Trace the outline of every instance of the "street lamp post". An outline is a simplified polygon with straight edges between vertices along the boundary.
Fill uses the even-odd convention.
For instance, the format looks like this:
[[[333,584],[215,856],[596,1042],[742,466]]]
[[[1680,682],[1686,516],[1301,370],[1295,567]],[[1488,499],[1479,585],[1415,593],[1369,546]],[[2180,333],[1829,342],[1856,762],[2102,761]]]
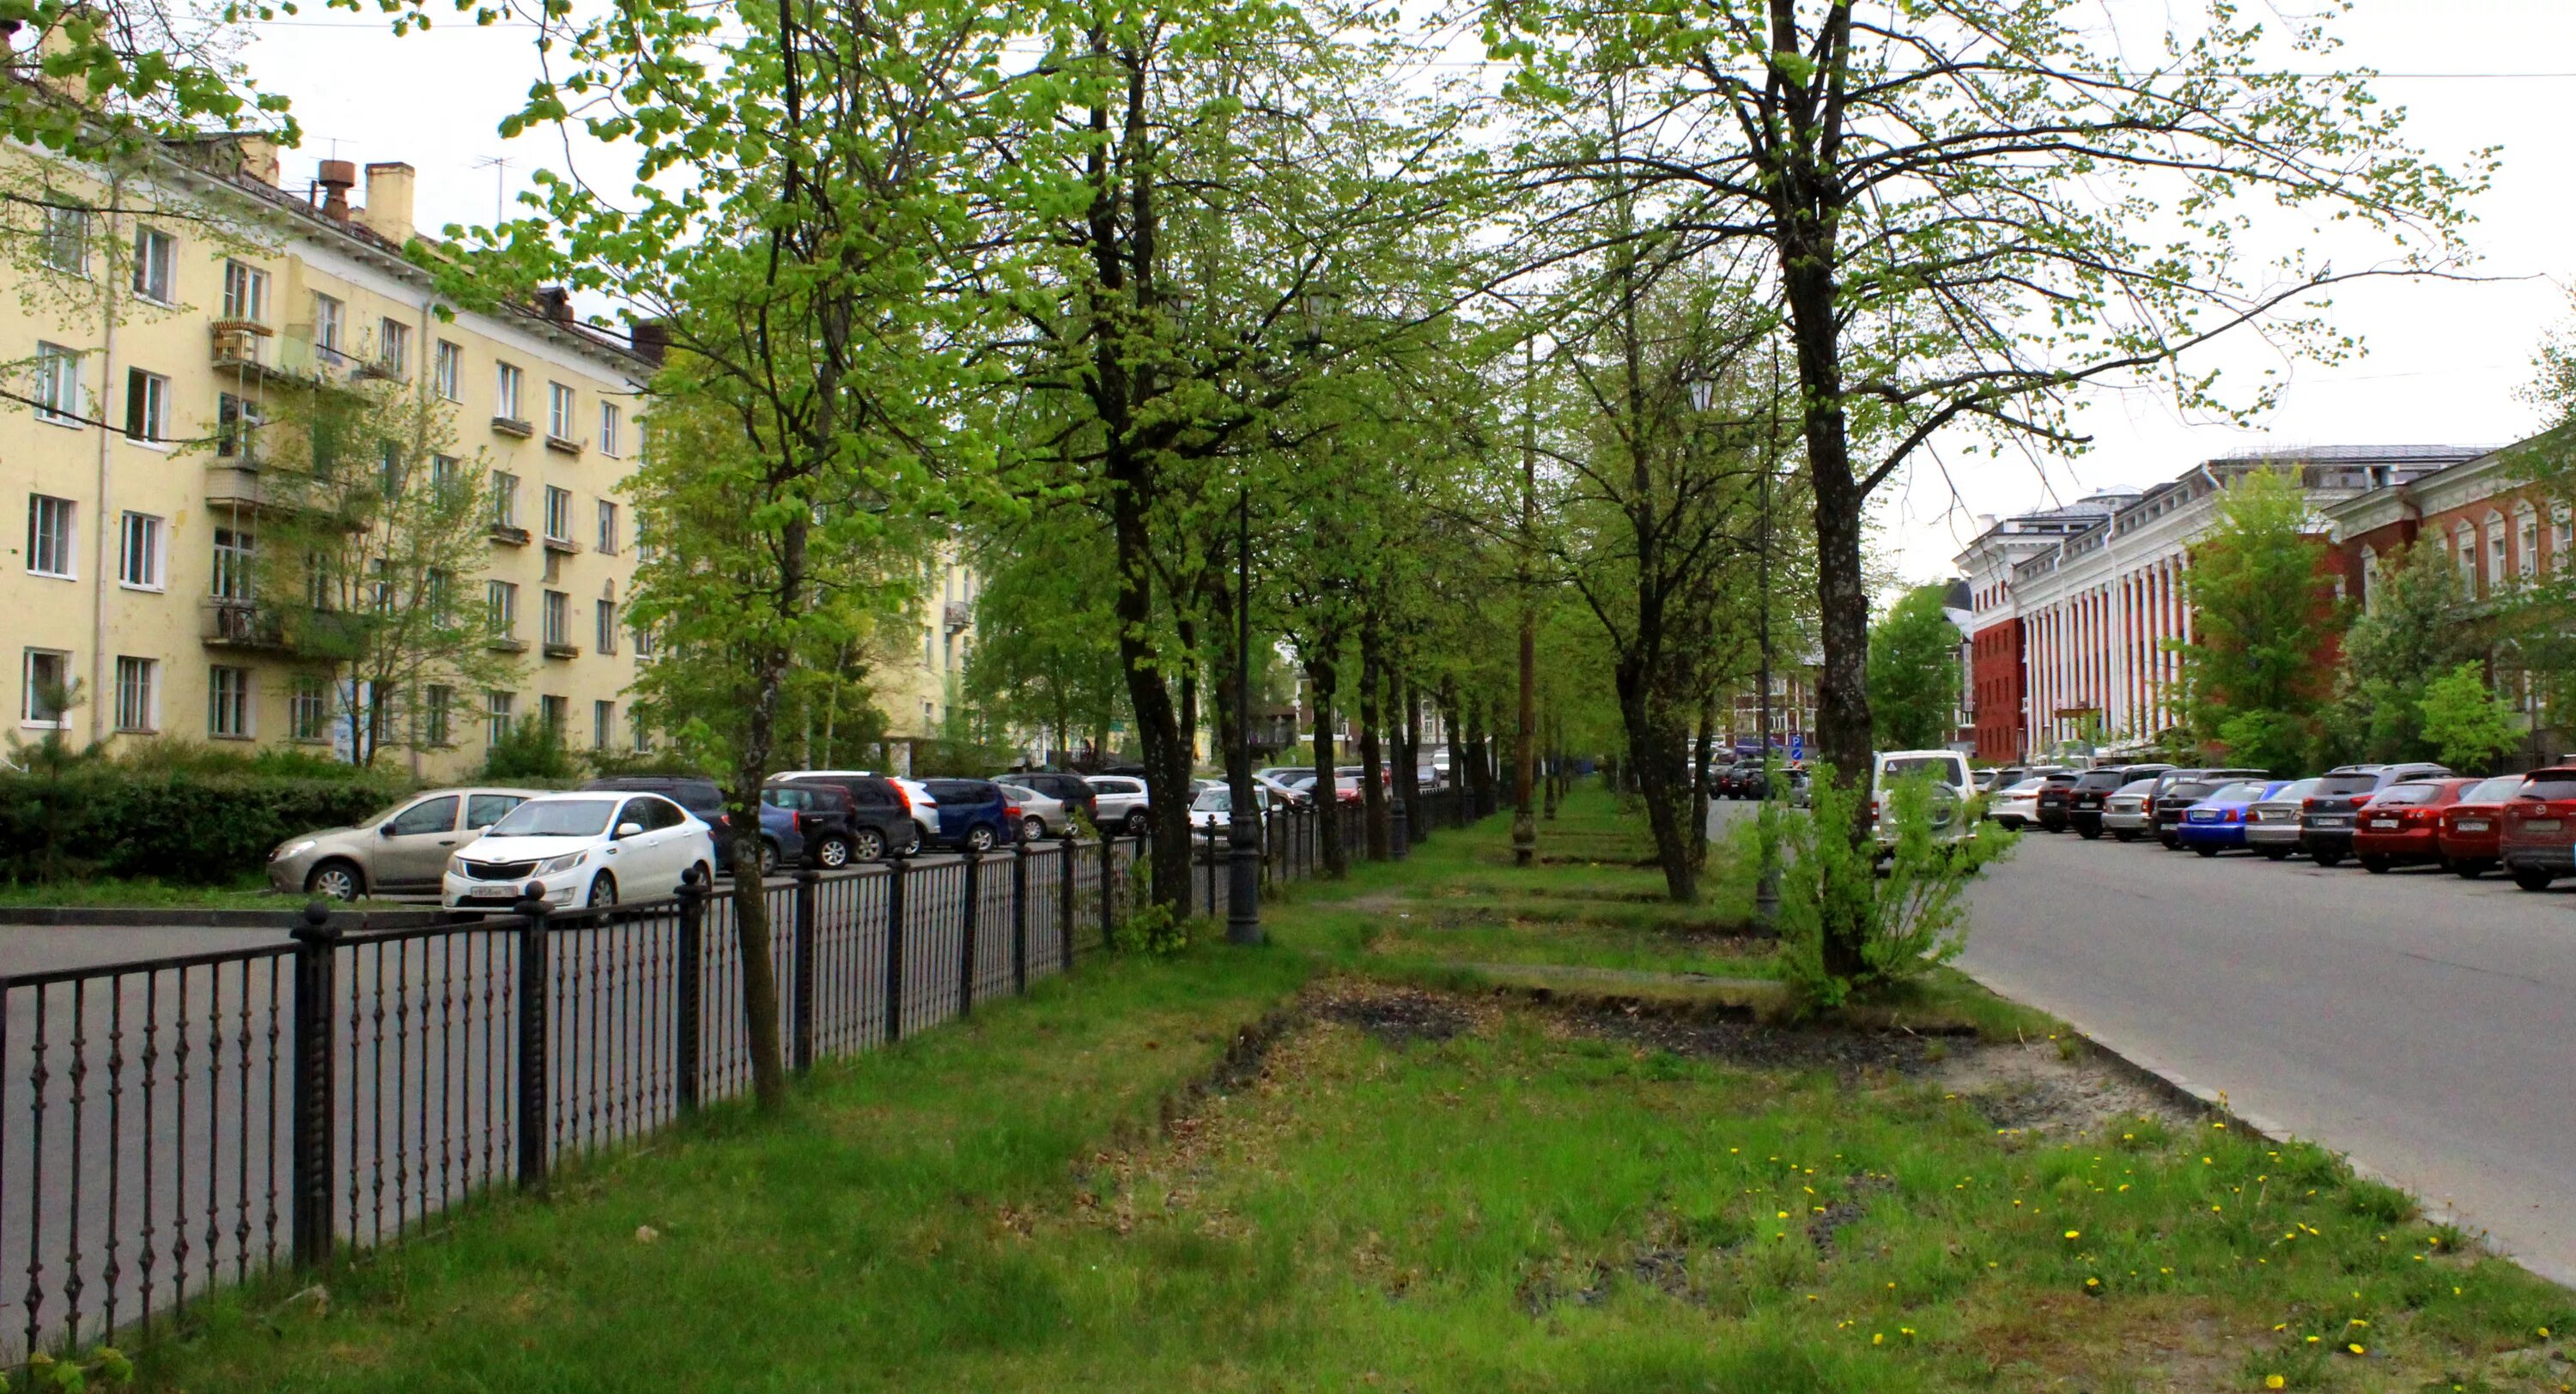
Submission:
[[[1764,775],[1764,801],[1767,805],[1776,795],[1780,772],[1772,759],[1772,658],[1769,616],[1771,605],[1771,484],[1778,439],[1779,365],[1775,349],[1772,362],[1773,380],[1768,406],[1768,424],[1761,454],[1761,474],[1758,482],[1757,557],[1757,629],[1759,656],[1758,707]],[[1775,924],[1779,907],[1779,867],[1772,839],[1766,835],[1757,838],[1760,858],[1754,904],[1758,924]]]
[[[1524,867],[1534,865],[1537,841],[1534,780],[1536,731],[1535,672],[1535,611],[1532,554],[1535,544],[1535,421],[1527,395],[1534,383],[1534,344],[1525,338],[1520,540],[1517,722],[1515,752],[1515,805],[1511,831],[1514,865]]]
[[[1229,760],[1230,807],[1229,836],[1228,938],[1231,943],[1256,946],[1264,939],[1258,911],[1259,836],[1251,771],[1251,646],[1248,487],[1238,485],[1237,665],[1234,677],[1237,738]]]

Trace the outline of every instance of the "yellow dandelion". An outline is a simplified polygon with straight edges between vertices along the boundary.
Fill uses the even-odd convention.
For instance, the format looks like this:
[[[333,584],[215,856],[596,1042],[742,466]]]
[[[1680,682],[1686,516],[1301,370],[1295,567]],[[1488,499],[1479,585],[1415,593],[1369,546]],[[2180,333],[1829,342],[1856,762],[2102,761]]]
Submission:
[[[2358,1356],[2366,1353],[2365,1348],[2358,1343],[2348,1343],[2346,1349],[2352,1354]]]
[[[2282,1375],[2275,1373],[2266,1376],[2264,1383],[2266,1389],[2278,1390],[2286,1387],[2286,1381]]]
[[[2074,1240],[2080,1238],[2080,1231],[2071,1229],[2064,1232],[2064,1238],[2068,1240]]]

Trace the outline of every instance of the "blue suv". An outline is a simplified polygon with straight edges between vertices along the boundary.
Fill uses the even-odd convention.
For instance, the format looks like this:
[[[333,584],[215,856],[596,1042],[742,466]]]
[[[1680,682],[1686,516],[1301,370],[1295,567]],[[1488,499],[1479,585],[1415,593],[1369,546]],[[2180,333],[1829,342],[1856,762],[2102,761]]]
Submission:
[[[928,779],[922,783],[937,805],[938,831],[930,841],[939,846],[984,852],[1016,840],[1016,821],[999,786],[991,781],[964,779]]]

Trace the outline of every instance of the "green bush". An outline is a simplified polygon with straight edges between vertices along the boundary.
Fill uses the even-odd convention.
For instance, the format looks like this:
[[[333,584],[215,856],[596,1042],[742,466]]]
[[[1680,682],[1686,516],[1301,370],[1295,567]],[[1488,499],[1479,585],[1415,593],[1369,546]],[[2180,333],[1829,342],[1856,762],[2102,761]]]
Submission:
[[[1948,842],[1935,827],[1932,787],[1927,779],[1901,780],[1890,792],[1886,822],[1896,830],[1892,846],[1883,858],[1874,838],[1856,847],[1844,833],[1866,792],[1844,786],[1828,771],[1813,784],[1811,817],[1781,817],[1778,834],[1783,851],[1779,924],[1786,981],[1807,1010],[1832,1010],[1855,998],[1893,995],[1963,951],[1966,932],[1963,887],[1981,867],[2009,852],[2015,834],[1982,819],[1982,798],[1963,800],[1953,816],[1968,820],[1968,837]],[[1827,971],[1822,945],[1828,926],[1850,927],[1859,931],[1861,970],[1849,977]]]
[[[359,823],[401,799],[412,787],[408,778],[342,774],[327,778],[136,767],[90,758],[27,774],[0,774],[0,878],[14,882],[59,880],[83,876],[151,877],[170,882],[223,885],[259,871],[269,851],[292,834]]]
[[[481,778],[493,782],[568,781],[576,777],[579,769],[560,728],[533,715],[522,718],[488,750]]]

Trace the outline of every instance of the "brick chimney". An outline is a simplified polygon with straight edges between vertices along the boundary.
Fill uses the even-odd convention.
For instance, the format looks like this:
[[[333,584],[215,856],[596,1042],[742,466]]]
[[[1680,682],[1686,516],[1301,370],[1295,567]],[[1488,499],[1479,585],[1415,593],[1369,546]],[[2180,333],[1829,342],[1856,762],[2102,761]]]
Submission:
[[[336,221],[347,222],[351,213],[347,195],[355,185],[357,176],[354,163],[346,160],[328,159],[319,162],[316,183],[326,192],[321,212]]]
[[[555,323],[568,325],[574,322],[570,292],[559,286],[543,286],[536,291],[536,304],[544,318]]]
[[[664,362],[670,340],[669,326],[664,322],[657,320],[639,320],[632,325],[630,332],[631,348],[637,357],[657,367]]]
[[[243,133],[232,138],[238,157],[238,172],[243,176],[274,187],[279,183],[280,165],[277,142],[265,134]]]
[[[379,162],[365,165],[365,205],[359,215],[364,225],[389,241],[399,245],[408,241],[413,233],[414,201],[416,173],[412,166],[399,162]]]

